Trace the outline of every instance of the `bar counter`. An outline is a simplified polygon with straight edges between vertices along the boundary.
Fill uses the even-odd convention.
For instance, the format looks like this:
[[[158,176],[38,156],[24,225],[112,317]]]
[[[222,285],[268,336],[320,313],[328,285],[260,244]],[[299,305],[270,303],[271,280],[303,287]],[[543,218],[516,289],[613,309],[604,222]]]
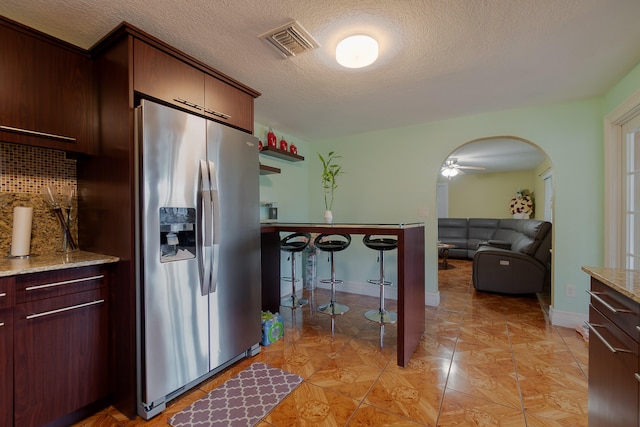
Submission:
[[[405,367],[424,333],[425,297],[425,287],[424,260],[425,256],[424,223],[368,224],[347,223],[343,224],[303,223],[266,223],[261,226],[262,264],[262,290],[263,310],[279,311],[280,301],[280,232],[304,232],[326,234],[340,234],[363,235],[368,234],[397,236],[398,242],[397,254],[398,290],[398,344],[397,361],[399,366]]]

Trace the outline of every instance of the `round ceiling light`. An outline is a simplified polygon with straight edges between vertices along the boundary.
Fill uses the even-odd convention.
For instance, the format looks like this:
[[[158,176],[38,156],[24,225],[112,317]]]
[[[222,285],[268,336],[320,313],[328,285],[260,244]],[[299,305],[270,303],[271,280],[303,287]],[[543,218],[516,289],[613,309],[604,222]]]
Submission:
[[[342,40],[336,47],[336,59],[339,64],[348,68],[360,68],[365,67],[373,63],[378,58],[378,44],[376,40],[369,36],[363,35],[353,35]]]

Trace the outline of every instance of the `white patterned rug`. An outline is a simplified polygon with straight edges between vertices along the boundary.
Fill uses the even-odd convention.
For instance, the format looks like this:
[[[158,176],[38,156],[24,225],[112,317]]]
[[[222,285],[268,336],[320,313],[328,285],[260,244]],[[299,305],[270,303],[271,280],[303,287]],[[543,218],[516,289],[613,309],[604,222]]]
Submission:
[[[207,395],[172,417],[169,422],[172,427],[232,427],[252,427],[259,421],[303,381],[301,377],[261,363],[253,363],[247,368],[212,391]]]

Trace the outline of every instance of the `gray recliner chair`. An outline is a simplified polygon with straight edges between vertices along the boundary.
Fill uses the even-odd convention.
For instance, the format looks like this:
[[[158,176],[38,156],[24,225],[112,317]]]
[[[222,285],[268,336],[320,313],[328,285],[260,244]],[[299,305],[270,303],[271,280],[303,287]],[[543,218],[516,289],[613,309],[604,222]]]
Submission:
[[[473,284],[476,290],[513,294],[537,293],[543,291],[550,281],[550,273],[551,223],[545,221],[510,219],[501,219],[499,227],[491,241],[479,243],[473,258],[472,273]]]

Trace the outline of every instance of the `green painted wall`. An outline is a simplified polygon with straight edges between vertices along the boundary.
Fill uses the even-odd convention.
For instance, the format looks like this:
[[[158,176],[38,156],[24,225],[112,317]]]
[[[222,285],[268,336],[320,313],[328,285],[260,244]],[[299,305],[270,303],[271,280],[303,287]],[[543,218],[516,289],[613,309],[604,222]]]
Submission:
[[[522,138],[538,146],[547,154],[554,166],[556,201],[555,205],[554,238],[555,310],[586,314],[588,305],[586,293],[589,281],[587,275],[581,271],[581,265],[597,265],[602,263],[603,217],[602,111],[600,98],[585,101],[483,114],[416,126],[381,131],[332,140],[313,142],[322,151],[336,150],[343,155],[343,163],[346,174],[336,198],[334,217],[338,221],[404,222],[421,221],[419,210],[425,207],[430,214],[426,221],[426,289],[428,293],[437,293],[435,188],[441,164],[452,151],[469,141],[486,137],[508,136]],[[322,208],[320,186],[310,184],[310,220],[321,220]],[[565,284],[573,284],[579,289],[575,298],[564,298]],[[311,177],[317,174],[319,165],[312,161],[309,165]]]
[[[604,98],[604,105],[603,110],[605,115],[609,113],[640,89],[640,64],[638,64],[609,91],[607,93]]]
[[[552,297],[554,311],[587,315],[589,276],[580,270],[583,265],[603,265],[603,210],[603,116],[640,88],[640,64],[626,76],[603,97],[532,108],[507,110],[402,128],[391,129],[335,139],[298,143],[306,159],[303,164],[284,164],[282,176],[261,178],[261,198],[277,200],[283,211],[281,218],[288,220],[321,222],[324,210],[320,182],[320,165],[316,153],[334,150],[343,156],[342,163],[345,173],[341,178],[333,211],[335,222],[405,222],[426,221],[426,292],[437,296],[436,211],[436,185],[441,164],[457,147],[479,138],[505,136],[521,138],[538,146],[548,157],[549,165],[553,166],[554,189],[553,268],[554,291]],[[343,253],[337,271],[347,281],[363,281],[374,272],[375,259],[371,262],[359,245]],[[577,287],[576,297],[566,297],[564,291],[566,284],[573,284]],[[541,184],[534,178],[533,187],[537,193]],[[321,262],[319,276],[327,268]],[[423,218],[419,213],[427,211],[429,217]]]
[[[265,155],[260,155],[260,163],[281,169],[281,174],[260,175],[260,202],[274,202],[278,208],[278,220],[288,222],[305,221],[308,216],[309,209],[308,194],[309,171],[308,164],[309,158],[314,159],[315,152],[311,151],[309,142],[281,133],[277,129],[273,129],[279,141],[283,136],[289,144],[293,143],[297,147],[299,155],[305,157],[305,161],[299,162],[292,162]],[[266,146],[266,136],[267,127],[256,123],[254,133]]]

